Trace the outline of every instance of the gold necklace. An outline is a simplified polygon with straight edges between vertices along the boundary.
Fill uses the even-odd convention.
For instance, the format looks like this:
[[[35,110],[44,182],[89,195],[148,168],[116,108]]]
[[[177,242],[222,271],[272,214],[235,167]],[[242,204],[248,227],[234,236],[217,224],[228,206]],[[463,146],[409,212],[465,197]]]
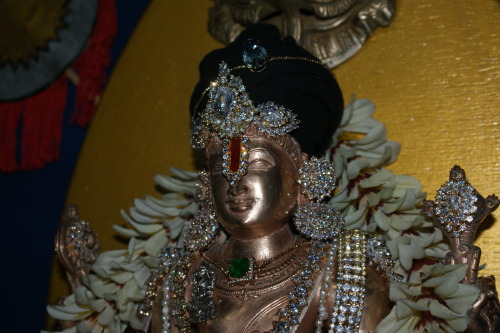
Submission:
[[[221,272],[227,277],[229,278],[229,283],[231,284],[253,280],[271,275],[278,270],[274,267],[266,271],[265,267],[277,261],[284,256],[297,249],[310,245],[311,241],[304,241],[295,244],[274,256],[262,262],[257,262],[251,257],[247,257],[236,259],[232,259],[222,260],[228,262],[229,269],[226,268],[217,261],[211,258],[205,253],[201,254],[203,258],[211,263]],[[285,260],[284,264],[290,264],[289,260]]]

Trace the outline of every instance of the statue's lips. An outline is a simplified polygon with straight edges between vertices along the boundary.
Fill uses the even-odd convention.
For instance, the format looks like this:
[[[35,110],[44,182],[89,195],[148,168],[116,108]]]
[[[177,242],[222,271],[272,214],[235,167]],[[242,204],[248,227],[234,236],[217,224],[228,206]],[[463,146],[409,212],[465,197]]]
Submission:
[[[233,211],[234,212],[243,212],[248,210],[252,208],[255,202],[255,199],[243,198],[238,198],[236,199],[229,200],[225,203],[228,205],[229,210]]]

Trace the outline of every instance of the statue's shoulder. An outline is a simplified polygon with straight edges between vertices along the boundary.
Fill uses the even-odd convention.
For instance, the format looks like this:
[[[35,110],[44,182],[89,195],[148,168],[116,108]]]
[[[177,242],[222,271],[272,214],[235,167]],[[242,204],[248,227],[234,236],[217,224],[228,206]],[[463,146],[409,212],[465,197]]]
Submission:
[[[392,258],[383,240],[375,238],[364,230],[344,228],[339,233],[338,241],[333,246],[337,246],[337,270],[335,278],[336,290],[333,311],[331,317],[332,322],[331,326],[337,326],[359,328],[361,332],[374,332],[381,320],[389,314],[392,306],[389,297],[389,282],[394,279]]]

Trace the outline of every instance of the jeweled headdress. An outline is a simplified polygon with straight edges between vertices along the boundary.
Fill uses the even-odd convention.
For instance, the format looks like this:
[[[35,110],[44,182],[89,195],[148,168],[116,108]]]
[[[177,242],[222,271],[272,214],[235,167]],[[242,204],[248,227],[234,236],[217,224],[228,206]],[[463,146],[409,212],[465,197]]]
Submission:
[[[200,66],[201,79],[193,95],[191,142],[193,148],[205,148],[209,140],[215,136],[223,142],[223,172],[232,186],[247,173],[249,140],[244,134],[250,127],[260,135],[275,138],[289,133],[300,143],[302,150],[311,155],[319,152],[323,152],[340,120],[343,101],[341,93],[334,77],[322,63],[299,46],[290,38],[282,39],[274,26],[259,25],[239,37],[240,41],[232,44],[231,49],[227,48],[213,52],[206,57]],[[218,68],[217,74],[212,68]]]
[[[191,131],[191,143],[193,148],[205,148],[211,134],[217,135],[224,144],[223,153],[223,172],[232,187],[246,173],[248,164],[248,147],[249,139],[243,136],[245,132],[252,124],[256,126],[259,135],[265,135],[272,138],[289,133],[298,127],[298,121],[294,113],[284,107],[271,102],[267,102],[257,106],[253,104],[240,77],[232,75],[226,63],[222,62],[219,66],[219,74],[216,81],[212,82],[208,89],[208,102],[203,112],[193,120],[193,125]]]

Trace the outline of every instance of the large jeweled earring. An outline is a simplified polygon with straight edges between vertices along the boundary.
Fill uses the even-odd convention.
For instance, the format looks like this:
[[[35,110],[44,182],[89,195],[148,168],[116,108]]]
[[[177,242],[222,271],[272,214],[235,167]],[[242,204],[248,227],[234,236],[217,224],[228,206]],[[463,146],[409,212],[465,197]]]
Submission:
[[[203,249],[213,244],[216,240],[219,229],[219,225],[212,202],[211,191],[211,185],[208,172],[202,170],[199,174],[196,186],[195,200],[199,203],[199,212],[194,217],[186,232],[184,242],[187,249],[195,251]]]
[[[320,202],[326,197],[332,194],[335,187],[335,176],[333,167],[329,162],[324,159],[319,159],[313,157],[309,160],[304,162],[304,164],[299,170],[299,178],[298,182],[301,188],[301,192],[306,195],[312,201],[307,203],[299,205],[295,212],[294,221],[295,226],[298,232],[308,238],[316,240],[328,240],[337,237],[344,223],[343,217],[332,205]]]

